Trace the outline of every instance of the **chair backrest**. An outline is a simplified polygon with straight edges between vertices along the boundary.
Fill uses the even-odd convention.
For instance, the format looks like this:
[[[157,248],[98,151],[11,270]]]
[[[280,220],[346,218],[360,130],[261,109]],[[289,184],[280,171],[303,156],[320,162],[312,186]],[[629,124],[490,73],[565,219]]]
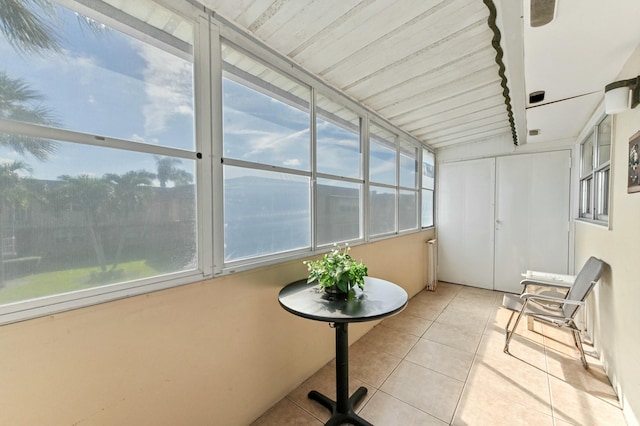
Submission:
[[[567,300],[580,301],[584,301],[594,286],[601,276],[604,270],[604,262],[592,256],[587,261],[576,277],[574,283],[571,288],[566,297]],[[563,312],[566,318],[573,318],[579,307],[578,305],[568,304],[563,304]]]

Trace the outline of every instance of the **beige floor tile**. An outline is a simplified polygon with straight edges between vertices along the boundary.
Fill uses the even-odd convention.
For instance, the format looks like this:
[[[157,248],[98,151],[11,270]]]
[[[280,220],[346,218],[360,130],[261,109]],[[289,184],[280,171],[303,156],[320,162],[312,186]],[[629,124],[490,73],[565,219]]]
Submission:
[[[463,387],[463,382],[457,380],[410,362],[404,361],[399,366],[381,387],[382,391],[427,413],[447,423],[453,418],[454,411]]]
[[[486,317],[495,309],[495,305],[493,300],[485,300],[481,298],[476,298],[475,300],[460,298],[460,296],[457,296],[447,305],[447,309],[453,309],[459,311],[463,311],[468,313],[472,313],[476,315],[480,315]]]
[[[308,394],[311,390],[315,390],[334,400],[336,397],[336,386],[335,365],[328,364],[321,369],[288,395],[289,399],[320,420],[324,423],[330,418],[330,414],[327,409],[315,401],[309,399]],[[358,405],[356,411],[362,408],[368,399],[377,389],[350,375],[349,380],[349,388],[350,394],[356,391],[360,386],[364,386],[368,389],[368,393]]]
[[[511,356],[521,361],[537,368],[543,371],[547,371],[547,365],[546,352],[540,336],[533,334],[541,341],[534,341],[529,338],[531,334],[526,334],[527,338],[517,333],[513,335],[510,343],[509,354],[504,354],[505,336],[504,329],[493,326],[488,326],[483,335],[478,348],[477,354],[484,356],[502,359],[506,356]]]
[[[432,325],[432,321],[403,312],[402,313],[385,319],[382,323],[384,326],[392,328],[404,333],[410,334],[418,337],[422,336],[427,329]]]
[[[409,301],[408,305],[403,312],[422,318],[430,320],[435,320],[451,301],[444,299],[437,299],[422,297],[418,294]]]
[[[547,354],[548,371],[550,375],[566,383],[578,391],[586,392],[614,406],[619,407],[619,402],[616,394],[602,366],[597,360],[589,359],[589,369],[584,369],[579,359],[549,350]]]
[[[456,426],[511,426],[515,425],[528,426],[554,426],[554,421],[551,415],[536,410],[529,407],[496,397],[488,392],[483,392],[479,389],[474,389],[470,392],[466,388],[462,396],[452,424]]]
[[[495,303],[497,295],[495,292],[487,290],[481,289],[477,289],[469,287],[464,287],[455,295],[454,301],[464,302],[468,302],[474,304],[485,306],[495,306]]]
[[[449,424],[442,421],[420,410],[381,391],[377,391],[371,398],[359,414],[364,419],[375,425],[394,426],[445,426]]]
[[[463,285],[441,281],[439,281],[437,285],[436,291],[434,293],[452,293],[454,294],[461,290],[460,289],[464,287]]]
[[[544,339],[545,346],[552,350],[571,356],[579,360],[579,353],[572,336],[572,332],[568,329],[564,329],[552,328],[548,326],[544,326],[542,332]]]
[[[402,358],[385,352],[381,352],[377,350],[375,345],[370,344],[361,340],[350,346],[349,353],[349,377],[360,380],[368,385],[378,388],[399,364]],[[329,364],[335,367],[335,359]]]
[[[602,425],[613,426],[619,425],[624,426],[626,422],[622,413],[617,403],[613,404],[606,400],[602,399],[588,391],[584,390],[580,390],[565,382],[554,377],[549,377],[553,410],[553,416],[573,424],[584,426],[598,426]]]
[[[471,330],[458,326],[434,322],[424,335],[422,337],[426,339],[469,352],[475,353],[478,347],[482,334],[482,332]]]
[[[462,327],[469,330],[481,333],[484,331],[490,311],[485,308],[474,307],[470,306],[468,310],[464,310],[460,307],[455,308],[450,305],[437,317],[436,322]]]
[[[422,291],[412,298],[407,308],[397,316],[384,320],[350,347],[349,361],[350,393],[365,385],[369,391],[356,410],[364,418],[377,425],[442,425],[450,423],[457,426],[510,425],[576,426],[589,425],[625,425],[618,399],[596,354],[589,345],[584,345],[590,367],[587,371],[582,366],[570,332],[533,321],[533,330],[529,330],[527,320],[522,320],[512,339],[509,355],[504,353],[504,329],[511,312],[501,307],[502,293],[441,282],[436,292]],[[335,399],[335,361],[332,361],[256,421],[253,425],[316,425],[329,419],[329,411],[307,397],[309,390],[317,390]]]
[[[476,357],[466,383],[470,396],[477,397],[484,395],[489,395],[493,398],[524,406],[547,415],[552,415],[549,391],[549,386],[546,372],[505,354],[502,359],[480,356]]]
[[[251,426],[321,426],[323,423],[304,410],[291,401],[285,398],[273,407],[252,424]]]
[[[409,361],[438,372],[458,380],[462,381],[466,380],[474,358],[474,354],[424,339],[420,340],[407,355],[405,359]]]
[[[404,357],[419,340],[417,336],[401,332],[395,329],[388,327],[381,323],[375,327],[360,339],[358,343],[369,345],[375,352],[385,352],[400,358]]]
[[[580,426],[573,423],[567,422],[557,418],[554,418],[555,426]]]

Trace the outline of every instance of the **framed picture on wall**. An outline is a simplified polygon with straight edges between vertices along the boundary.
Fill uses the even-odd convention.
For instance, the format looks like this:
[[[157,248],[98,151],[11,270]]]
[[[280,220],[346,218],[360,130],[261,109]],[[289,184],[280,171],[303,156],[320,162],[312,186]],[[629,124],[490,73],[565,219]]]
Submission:
[[[639,163],[640,155],[640,131],[638,131],[630,138],[629,145],[628,168],[628,184],[627,193],[640,192],[640,167]]]

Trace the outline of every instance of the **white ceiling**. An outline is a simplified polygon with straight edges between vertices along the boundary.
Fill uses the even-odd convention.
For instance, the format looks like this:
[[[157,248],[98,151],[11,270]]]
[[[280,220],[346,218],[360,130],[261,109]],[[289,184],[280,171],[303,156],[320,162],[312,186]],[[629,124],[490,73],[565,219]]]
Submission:
[[[577,137],[603,98],[605,85],[616,80],[622,66],[640,42],[640,26],[637,21],[640,16],[640,0],[617,0],[613,1],[591,0],[557,0],[556,17],[552,22],[542,27],[534,28],[524,25],[524,71],[526,93],[544,89],[546,93],[544,101],[534,106],[527,103],[526,119],[528,129],[540,129],[540,135],[528,137],[528,143],[545,142]],[[529,21],[529,0],[524,0],[525,23]]]
[[[199,0],[202,4],[369,108],[434,148],[498,137],[513,139],[494,48],[491,43],[494,33],[488,24],[489,8],[482,0]],[[519,144],[575,139],[601,101],[605,84],[615,80],[620,69],[640,40],[640,0],[558,0],[555,20],[541,28],[529,27],[529,0],[494,0],[498,13],[497,23],[501,33],[509,92]],[[528,105],[528,92],[545,90],[545,101],[535,105]],[[539,136],[527,136],[528,129],[540,129]]]

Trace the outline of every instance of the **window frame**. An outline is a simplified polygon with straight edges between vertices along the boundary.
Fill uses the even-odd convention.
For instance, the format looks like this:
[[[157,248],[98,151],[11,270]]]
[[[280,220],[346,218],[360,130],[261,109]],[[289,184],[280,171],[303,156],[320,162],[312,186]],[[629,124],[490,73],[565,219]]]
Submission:
[[[203,159],[209,158],[211,149],[201,142],[211,137],[202,119],[208,112],[210,90],[201,90],[197,76],[202,73],[206,62],[196,60],[196,47],[200,40],[209,38],[208,20],[203,21],[204,16],[194,9],[194,16],[178,15],[192,25],[193,41],[190,53],[183,51],[187,43],[173,38],[154,27],[118,10],[107,8],[108,15],[75,2],[58,1],[59,6],[104,23],[115,30],[150,45],[191,61],[193,67],[194,143],[193,150],[144,143],[129,139],[98,135],[82,131],[9,120],[0,118],[0,124],[4,132],[81,145],[192,160],[195,164],[194,184],[196,188],[195,197],[197,255],[197,266],[192,269],[162,274],[136,280],[119,282],[85,289],[28,299],[0,305],[0,325],[88,306],[204,280],[213,276],[213,259],[205,253],[211,253],[211,241],[203,236],[211,234],[211,221],[203,220],[210,209],[210,193],[202,183],[210,179],[210,168],[203,166]],[[126,17],[127,25],[117,18]],[[206,52],[200,52],[199,57],[208,56]]]
[[[193,25],[193,42],[190,58],[193,64],[194,127],[195,151],[143,144],[134,141],[111,138],[101,140],[92,134],[0,119],[4,131],[89,145],[94,145],[189,159],[195,161],[197,251],[198,265],[195,269],[89,289],[78,292],[62,293],[39,299],[29,299],[0,306],[0,324],[5,324],[201,281],[219,276],[302,258],[328,251],[331,247],[330,243],[318,245],[316,213],[317,178],[339,180],[360,185],[360,237],[345,242],[356,245],[375,240],[421,231],[423,182],[419,168],[426,145],[308,72],[287,58],[279,54],[206,8],[196,7],[190,4],[180,4],[170,9]],[[271,166],[250,164],[237,160],[224,159],[223,147],[222,88],[223,67],[221,49],[223,41],[241,50],[284,76],[310,88],[311,169],[309,173],[294,170],[295,174],[309,174],[311,181],[311,246],[304,249],[271,254],[230,262],[224,261],[224,217],[223,172],[224,164],[278,171]],[[315,159],[316,151],[316,93],[349,109],[360,118],[361,175],[358,179],[317,172]],[[392,190],[396,193],[394,231],[372,237],[370,233],[369,194],[371,183],[369,179],[369,126],[372,122],[395,135],[396,165],[396,181],[394,185],[376,184]],[[53,0],[60,5],[92,18],[143,42],[175,53],[186,42],[170,43],[163,32],[105,3],[97,2],[92,8],[74,0]],[[400,139],[418,148],[415,187],[400,186]],[[416,227],[399,231],[399,195],[401,190],[416,192]]]
[[[419,174],[420,184],[420,217],[419,217],[421,229],[425,229],[434,228],[436,223],[435,210],[435,199],[436,165],[436,157],[435,152],[423,146],[420,153],[420,160],[421,168],[425,163],[424,157],[426,152],[433,156],[433,183],[430,188],[423,178],[424,174],[421,169]],[[425,225],[422,221],[424,215],[423,206],[423,198],[425,192],[430,193],[431,199],[431,216],[432,220],[430,224]]]
[[[613,137],[612,132],[608,133],[609,137],[608,141],[601,140],[600,127],[607,125],[612,129],[613,119],[612,115],[604,115],[597,120],[596,124],[588,128],[588,134],[581,141],[579,145],[579,171],[577,219],[609,227],[609,214],[611,207],[611,153]],[[609,145],[609,158],[605,161],[600,161],[601,147]],[[585,166],[585,159],[590,158],[591,162]],[[585,149],[591,143],[590,149]],[[600,213],[603,209],[607,213]]]

